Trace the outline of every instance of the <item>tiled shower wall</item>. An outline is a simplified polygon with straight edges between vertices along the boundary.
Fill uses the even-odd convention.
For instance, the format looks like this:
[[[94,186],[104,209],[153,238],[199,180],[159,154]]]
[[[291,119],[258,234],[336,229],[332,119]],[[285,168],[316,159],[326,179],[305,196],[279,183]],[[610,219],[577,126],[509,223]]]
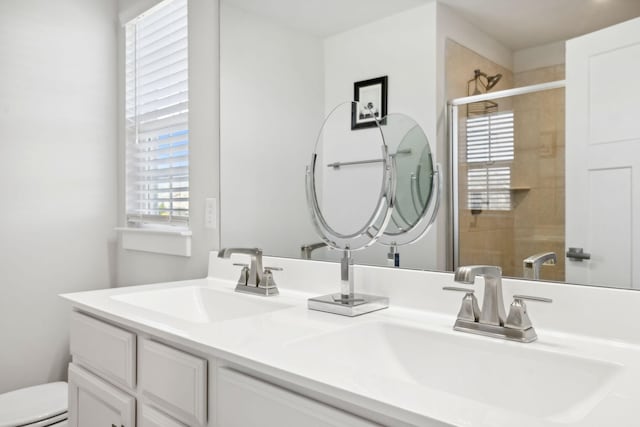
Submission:
[[[466,208],[466,176],[464,127],[467,109],[462,106],[459,110],[459,202],[459,251],[461,265],[478,264],[501,265],[505,276],[521,277],[523,273],[522,260],[528,256],[541,252],[554,251],[558,256],[558,265],[542,267],[541,279],[564,281],[564,91],[561,89],[506,99],[497,100],[500,111],[513,110],[515,119],[514,160],[512,167],[512,211],[485,211],[473,214]],[[493,91],[564,79],[564,66],[560,65],[515,73],[452,41],[447,41],[447,99],[468,96],[467,82],[473,78],[473,70],[478,68],[489,75],[502,74],[502,78]]]
[[[513,103],[515,122],[515,152],[512,173],[512,182],[514,187],[529,187],[528,191],[516,192],[514,203],[514,259],[519,262],[532,254],[551,251],[556,253],[559,262],[554,266],[542,266],[541,279],[563,281],[565,277],[565,132],[565,89],[556,89],[513,98]],[[564,65],[557,65],[514,74],[515,87],[565,79]]]

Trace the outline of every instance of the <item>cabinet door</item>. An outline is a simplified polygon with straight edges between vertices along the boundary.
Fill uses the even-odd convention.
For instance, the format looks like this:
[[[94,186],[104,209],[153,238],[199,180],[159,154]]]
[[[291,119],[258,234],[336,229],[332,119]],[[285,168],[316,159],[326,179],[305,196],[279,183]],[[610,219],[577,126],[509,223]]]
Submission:
[[[216,404],[216,412],[218,420],[218,427],[274,427],[293,426],[316,427],[373,427],[378,425],[348,413],[273,385],[225,368],[218,370]]]
[[[135,399],[105,382],[87,371],[73,364],[69,364],[69,427],[135,427]]]
[[[168,414],[180,421],[189,425],[206,425],[207,413],[207,361],[197,357],[148,339],[141,339],[139,355],[139,389],[144,397]]]
[[[185,425],[173,419],[159,411],[145,404],[140,405],[139,423],[138,427],[186,427]]]

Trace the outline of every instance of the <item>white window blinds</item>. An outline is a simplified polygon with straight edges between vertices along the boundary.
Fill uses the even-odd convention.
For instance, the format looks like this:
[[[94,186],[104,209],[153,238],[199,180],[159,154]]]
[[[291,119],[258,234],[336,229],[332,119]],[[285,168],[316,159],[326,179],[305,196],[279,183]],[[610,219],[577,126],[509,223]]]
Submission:
[[[467,187],[468,209],[475,210],[501,210],[505,211],[511,209],[511,164],[514,158],[514,112],[502,112],[467,118],[466,124],[466,153],[468,170],[467,175]]]
[[[466,126],[467,146],[467,162],[471,163],[476,162],[481,162],[485,163],[489,162],[513,160],[514,156],[514,116],[513,112],[502,112],[467,118]]]
[[[510,190],[511,172],[509,167],[487,167],[485,168],[473,168],[469,169],[467,174],[468,196],[468,208],[472,210],[511,210]]]
[[[128,224],[154,224],[187,225],[189,216],[189,147],[188,116],[188,47],[187,0],[166,0],[126,25],[126,106],[126,211]]]

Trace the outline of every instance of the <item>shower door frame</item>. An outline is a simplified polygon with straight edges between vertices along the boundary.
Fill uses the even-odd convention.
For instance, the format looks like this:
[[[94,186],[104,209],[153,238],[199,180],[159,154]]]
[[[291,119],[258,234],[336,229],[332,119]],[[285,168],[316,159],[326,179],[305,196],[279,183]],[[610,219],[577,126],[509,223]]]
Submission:
[[[458,109],[462,106],[477,102],[494,100],[561,88],[566,88],[566,80],[559,80],[550,82],[526,86],[489,93],[458,98],[453,99],[447,102],[448,133],[449,153],[450,181],[450,201],[451,211],[449,217],[451,233],[451,239],[450,246],[452,253],[447,257],[452,261],[448,261],[449,267],[453,270],[460,266],[459,257],[460,250],[459,233],[459,193],[458,186],[459,182],[458,171],[458,157],[459,153],[458,146],[458,122],[459,118]]]

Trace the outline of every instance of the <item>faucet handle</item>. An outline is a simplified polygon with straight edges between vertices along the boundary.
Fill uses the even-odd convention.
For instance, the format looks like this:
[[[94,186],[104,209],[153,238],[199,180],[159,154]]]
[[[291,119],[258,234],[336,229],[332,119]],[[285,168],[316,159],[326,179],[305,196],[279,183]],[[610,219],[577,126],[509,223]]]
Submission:
[[[279,291],[273,277],[273,271],[281,271],[284,269],[280,267],[268,267],[268,266],[264,268],[264,272],[262,276],[262,279],[258,285],[258,288],[263,289],[266,295],[272,296],[273,295],[278,295]]]
[[[548,298],[522,295],[514,295],[514,300],[510,307],[509,313],[505,322],[505,327],[521,330],[532,328],[532,324],[528,315],[525,300],[530,301],[550,303],[554,301]]]
[[[460,287],[446,286],[441,289],[448,291],[453,291],[469,293],[473,294],[474,293],[474,289],[469,289]]]
[[[235,266],[243,267],[242,268],[239,279],[237,284],[240,285],[246,286],[248,282],[250,272],[249,267],[249,265],[244,263],[233,263],[234,267]]]
[[[478,322],[480,314],[480,309],[478,304],[477,299],[474,294],[474,290],[460,287],[455,287],[447,286],[442,289],[449,291],[465,292],[465,295],[462,300],[462,304],[457,317],[458,319],[467,321],[472,322]]]
[[[513,296],[514,300],[524,300],[540,302],[551,303],[553,302],[553,300],[549,298],[535,296],[519,295],[515,295]]]

